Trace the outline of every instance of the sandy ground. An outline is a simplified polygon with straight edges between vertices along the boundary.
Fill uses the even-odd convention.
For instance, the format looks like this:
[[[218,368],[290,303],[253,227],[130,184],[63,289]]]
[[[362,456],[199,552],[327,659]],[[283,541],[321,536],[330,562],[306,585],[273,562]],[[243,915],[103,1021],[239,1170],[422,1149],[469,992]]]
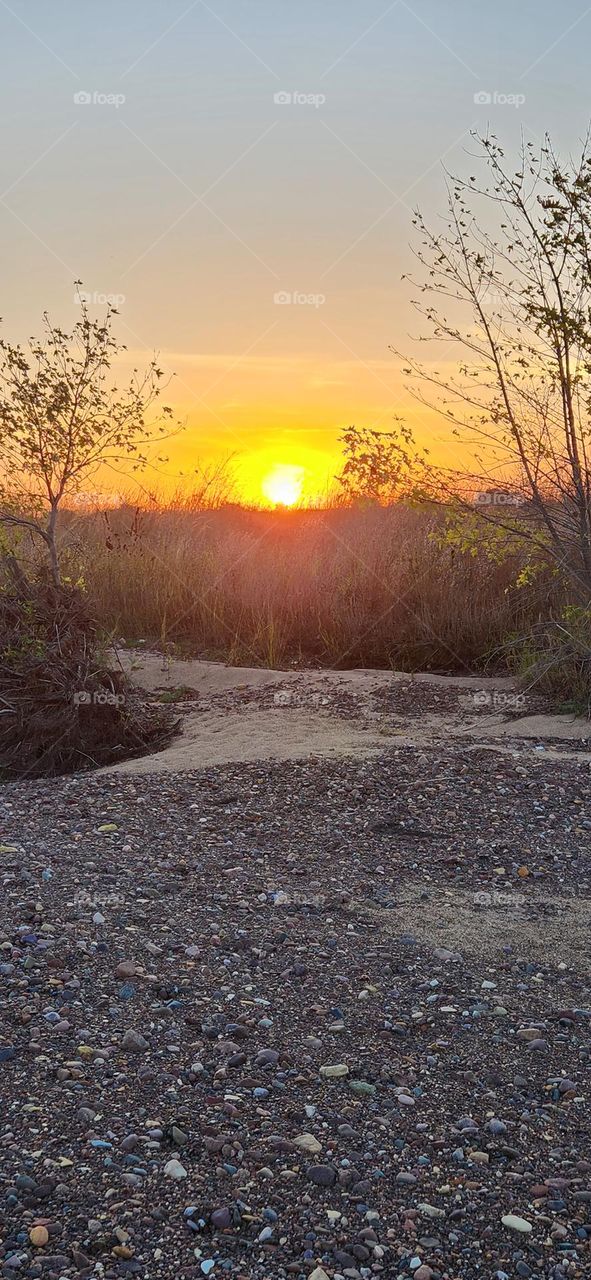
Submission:
[[[122,664],[137,684],[155,696],[173,700],[179,711],[179,733],[165,750],[100,771],[127,775],[180,774],[216,767],[299,761],[313,765],[372,761],[380,773],[380,757],[415,747],[420,772],[429,767],[421,753],[455,752],[479,763],[466,765],[471,776],[477,773],[484,755],[493,771],[499,756],[506,758],[526,775],[541,775],[552,762],[579,772],[591,764],[591,732],[588,720],[531,709],[531,698],[519,696],[512,679],[451,676],[363,670],[286,672],[255,668],[234,668],[207,661],[170,661],[154,653],[120,655]],[[402,929],[436,945],[493,958],[503,945],[542,960],[549,955],[566,958],[586,973],[589,969],[588,937],[591,901],[584,893],[576,900],[547,886],[529,884],[525,903],[492,899],[484,904],[455,884],[434,895],[431,881],[414,873],[398,882],[394,933]],[[389,931],[382,912],[365,903],[351,904],[351,909],[373,927]]]
[[[262,668],[234,667],[215,662],[191,659],[187,660],[169,659],[156,652],[119,651],[118,657],[124,669],[131,674],[137,683],[149,690],[187,686],[205,694],[297,684],[303,677],[310,688],[321,688],[328,684],[354,688],[361,692],[381,686],[388,682],[401,680],[444,687],[453,686],[463,689],[511,689],[514,685],[510,678],[484,678],[477,676],[449,676],[420,673],[410,677],[408,673],[361,669],[339,671],[309,670],[303,673],[299,670],[287,671]]]
[[[183,691],[193,691],[196,700],[178,703],[182,710],[178,736],[163,752],[115,765],[115,771],[134,774],[183,771],[215,765],[266,760],[349,757],[362,758],[379,754],[389,747],[408,745],[425,746],[456,738],[467,738],[472,746],[489,745],[491,750],[566,755],[571,745],[573,757],[591,759],[590,727],[588,721],[565,715],[532,714],[512,701],[516,693],[510,679],[430,675],[366,670],[289,672],[252,668],[234,668],[211,662],[169,660],[158,654],[122,653],[120,663],[138,685],[157,696],[173,699]],[[375,704],[380,696],[391,704],[384,710]],[[398,694],[404,694],[404,706],[397,707]],[[415,692],[417,708],[408,705]]]

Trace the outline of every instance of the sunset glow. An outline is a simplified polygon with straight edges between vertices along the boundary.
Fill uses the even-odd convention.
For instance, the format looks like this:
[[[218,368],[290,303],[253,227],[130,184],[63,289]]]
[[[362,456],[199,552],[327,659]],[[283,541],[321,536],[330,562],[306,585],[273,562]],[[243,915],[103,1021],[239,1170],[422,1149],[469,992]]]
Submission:
[[[304,469],[298,466],[281,464],[277,464],[274,468],[264,479],[262,485],[263,496],[275,505],[292,506],[298,502],[302,494],[304,478]]]
[[[573,0],[576,22],[565,30],[551,0],[538,0],[535,9],[546,40],[531,29],[529,9],[499,0],[501,9],[417,0],[418,6],[369,0],[363,13],[354,2],[319,7],[306,0],[286,18],[281,6],[224,0],[218,7],[173,0],[107,6],[108,19],[92,6],[14,2],[0,10],[0,28],[11,49],[3,84],[6,109],[17,113],[4,141],[7,196],[0,213],[5,246],[3,325],[15,339],[26,341],[44,308],[68,331],[81,313],[73,282],[80,278],[90,314],[98,319],[109,300],[117,309],[116,336],[127,345],[129,366],[140,368],[156,351],[168,385],[161,401],[171,405],[184,428],[163,450],[155,445],[141,485],[164,496],[191,487],[196,469],[236,459],[237,492],[246,503],[285,504],[321,500],[341,465],[340,435],[348,424],[387,430],[396,415],[403,416],[434,459],[453,467],[463,458],[451,431],[408,392],[402,364],[390,349],[413,353],[416,315],[408,275],[414,268],[413,208],[435,216],[444,201],[443,169],[464,172],[473,128],[493,130],[514,147],[521,134],[540,137],[551,121],[566,151],[575,146],[586,111],[574,113],[562,86],[563,60],[568,53],[569,81],[585,104],[588,56],[577,25],[587,21],[582,0]],[[132,491],[137,475],[130,466],[96,477],[99,490]],[[504,34],[508,23],[513,31],[505,84],[495,80],[507,53]],[[425,349],[426,358],[454,360],[454,352]],[[140,27],[129,15],[142,12]]]

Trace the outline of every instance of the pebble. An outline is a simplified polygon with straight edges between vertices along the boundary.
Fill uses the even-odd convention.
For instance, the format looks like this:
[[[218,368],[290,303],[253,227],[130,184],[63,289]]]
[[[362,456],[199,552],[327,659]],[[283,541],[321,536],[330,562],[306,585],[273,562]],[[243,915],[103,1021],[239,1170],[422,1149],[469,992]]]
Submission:
[[[502,1224],[506,1227],[517,1232],[527,1234],[531,1232],[533,1228],[531,1223],[519,1216],[512,1214],[506,1214],[501,1219]]]
[[[333,1186],[336,1181],[336,1171],[333,1166],[321,1165],[313,1165],[307,1167],[306,1174],[310,1181],[319,1186],[328,1187]]]
[[[419,772],[415,751],[393,742],[385,756],[368,760],[262,762],[176,775],[86,775],[1,788],[2,829],[20,852],[2,857],[0,908],[1,1035],[3,1098],[0,1275],[37,1280],[92,1274],[98,1280],[193,1280],[210,1272],[230,1280],[392,1280],[528,1276],[572,1280],[589,1267],[591,1186],[589,1085],[591,1036],[588,984],[565,945],[566,968],[556,963],[540,903],[590,894],[585,839],[572,836],[588,802],[579,765],[559,757],[525,768],[524,758],[434,742]],[[539,933],[515,927],[509,907],[503,914],[506,948],[484,944],[496,909],[481,910],[483,946],[474,954],[468,930],[460,953],[407,933],[406,893],[428,902],[476,892],[504,869],[498,892],[514,881],[523,856],[538,896],[527,903]],[[534,800],[555,819],[533,826]],[[273,904],[268,885],[284,887],[288,902]],[[96,833],[111,817],[121,836]],[[390,822],[389,834],[371,831],[374,818]]]
[[[213,1211],[211,1215],[211,1224],[217,1229],[221,1230],[225,1229],[231,1225],[233,1220],[233,1215],[232,1210],[228,1207],[223,1207]]]
[[[122,1049],[127,1052],[136,1053],[141,1053],[146,1051],[149,1047],[147,1040],[139,1033],[130,1028],[125,1033],[120,1042]]]
[[[304,1133],[293,1138],[294,1145],[300,1149],[308,1152],[312,1154],[318,1154],[323,1149],[321,1144],[311,1133]]]
[[[40,1225],[32,1228],[29,1233],[29,1238],[33,1246],[38,1247],[44,1247],[48,1242],[49,1238],[49,1234],[45,1226]]]
[[[176,1181],[181,1180],[187,1177],[187,1171],[184,1167],[178,1160],[173,1158],[174,1159],[169,1160],[164,1167],[164,1172],[165,1176]]]

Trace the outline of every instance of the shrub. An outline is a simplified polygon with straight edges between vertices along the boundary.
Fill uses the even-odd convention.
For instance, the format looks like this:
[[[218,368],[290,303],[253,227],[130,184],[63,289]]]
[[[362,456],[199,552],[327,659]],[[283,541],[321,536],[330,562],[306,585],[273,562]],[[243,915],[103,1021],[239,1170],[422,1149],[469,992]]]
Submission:
[[[28,579],[10,555],[0,561],[0,778],[57,774],[112,762],[122,757],[144,754],[165,738],[170,728],[170,717],[162,710],[145,706],[138,692],[130,689],[122,674],[109,672],[84,595],[78,588],[65,584],[56,585],[46,576]]]
[[[524,685],[546,694],[563,710],[591,716],[591,609],[571,604],[561,609],[556,617],[550,617],[537,625],[527,636],[520,637],[515,644],[513,664],[517,669]]]

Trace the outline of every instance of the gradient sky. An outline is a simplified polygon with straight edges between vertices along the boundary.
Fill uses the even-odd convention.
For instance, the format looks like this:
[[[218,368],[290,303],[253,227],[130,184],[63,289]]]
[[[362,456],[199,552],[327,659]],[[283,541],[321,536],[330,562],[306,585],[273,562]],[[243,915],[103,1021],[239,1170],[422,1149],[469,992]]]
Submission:
[[[15,339],[37,331],[43,308],[69,329],[77,318],[73,282],[79,276],[90,295],[121,295],[118,333],[140,361],[159,349],[163,365],[178,374],[168,396],[189,427],[170,447],[166,473],[149,481],[160,488],[202,461],[236,452],[243,483],[253,497],[273,464],[303,465],[309,493],[335,473],[337,433],[350,422],[387,429],[394,414],[407,412],[436,450],[445,448],[445,428],[421,415],[408,396],[388,343],[410,348],[418,326],[402,274],[411,265],[412,210],[418,203],[434,222],[445,201],[442,163],[467,172],[470,128],[490,125],[511,150],[522,131],[535,142],[547,129],[561,152],[576,146],[590,119],[591,10],[585,0],[413,0],[299,0],[298,5],[272,0],[0,0],[0,41],[4,56],[0,94],[4,124],[0,206],[4,332]],[[522,106],[475,103],[478,92],[526,95]],[[118,102],[75,102],[79,93],[118,97]],[[274,95],[297,93],[313,101],[275,102]],[[288,305],[274,301],[278,293],[293,297]]]

